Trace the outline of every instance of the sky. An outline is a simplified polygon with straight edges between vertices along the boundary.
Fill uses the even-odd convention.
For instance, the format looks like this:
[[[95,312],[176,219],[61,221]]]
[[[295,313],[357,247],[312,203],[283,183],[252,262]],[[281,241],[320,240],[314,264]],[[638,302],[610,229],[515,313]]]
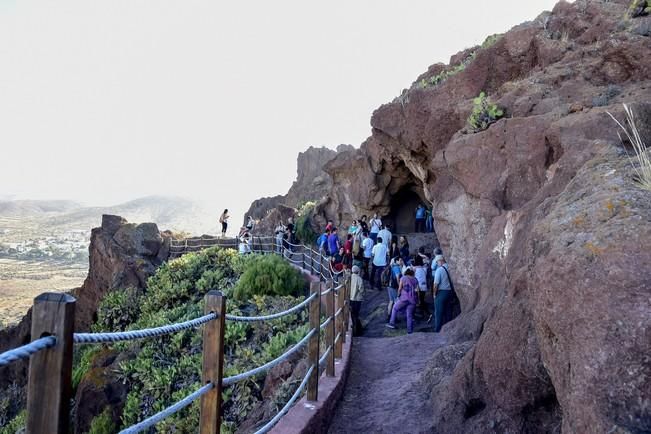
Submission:
[[[152,194],[184,196],[230,210],[238,221],[255,198],[285,193],[296,176],[296,155],[311,145],[334,148],[343,142],[358,147],[371,132],[370,119],[373,110],[398,95],[434,62],[448,62],[451,54],[480,43],[490,34],[500,33],[553,7],[555,0],[459,2],[366,0],[317,2],[297,1],[255,1],[241,2],[145,0],[73,1],[0,0],[0,198],[69,199],[92,205],[109,205]]]

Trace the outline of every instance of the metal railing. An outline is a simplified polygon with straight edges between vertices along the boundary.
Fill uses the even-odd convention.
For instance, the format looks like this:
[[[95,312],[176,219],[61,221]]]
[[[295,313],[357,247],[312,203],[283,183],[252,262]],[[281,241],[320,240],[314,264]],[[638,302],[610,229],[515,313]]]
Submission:
[[[293,395],[282,409],[255,433],[266,433],[286,414],[305,388],[308,401],[317,401],[319,378],[325,366],[326,376],[335,376],[335,358],[341,358],[343,345],[349,325],[348,302],[350,277],[347,272],[342,283],[336,283],[343,272],[336,272],[330,267],[328,258],[306,246],[287,243],[283,246],[262,241],[265,237],[258,237],[255,252],[278,254],[304,271],[320,278],[310,284],[310,295],[303,301],[284,311],[264,316],[241,316],[226,314],[226,297],[219,291],[209,291],[205,296],[204,315],[193,320],[147,329],[108,333],[73,333],[76,300],[68,294],[46,293],[35,298],[32,317],[31,343],[0,354],[0,368],[21,359],[30,359],[27,390],[27,433],[68,432],[70,407],[72,395],[72,352],[74,344],[98,344],[156,337],[196,327],[203,326],[203,350],[202,387],[169,407],[134,425],[125,429],[121,433],[137,433],[148,429],[201,398],[199,433],[219,433],[221,424],[222,388],[267,371],[308,346],[309,369]],[[224,337],[228,321],[258,322],[271,320],[297,313],[306,307],[309,311],[309,332],[297,343],[275,359],[243,373],[224,378]],[[325,333],[326,348],[320,356],[321,331]],[[320,323],[322,303],[325,307],[326,320]],[[302,255],[302,260],[293,259],[295,255]]]

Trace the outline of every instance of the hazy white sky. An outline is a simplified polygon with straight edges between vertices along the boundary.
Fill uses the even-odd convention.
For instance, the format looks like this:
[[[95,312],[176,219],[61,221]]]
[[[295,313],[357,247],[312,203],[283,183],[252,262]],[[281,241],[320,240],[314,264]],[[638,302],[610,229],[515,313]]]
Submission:
[[[32,1],[0,0],[0,196],[16,195],[22,198],[55,198],[80,200],[92,204],[111,204],[150,194],[180,195],[214,202],[217,208],[229,207],[238,219],[254,198],[286,192],[295,177],[295,155],[311,145],[334,147],[343,142],[358,146],[370,133],[369,117],[376,107],[394,98],[431,64],[444,61],[459,50],[482,42],[487,35],[504,31],[553,7],[555,0],[476,1],[472,2],[359,0],[318,2],[294,1],[254,1],[242,2],[143,0],[69,1]]]

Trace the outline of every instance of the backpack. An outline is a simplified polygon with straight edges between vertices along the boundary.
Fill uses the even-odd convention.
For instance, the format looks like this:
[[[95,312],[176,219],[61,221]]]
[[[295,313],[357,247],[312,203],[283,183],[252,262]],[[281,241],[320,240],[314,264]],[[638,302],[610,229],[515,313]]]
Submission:
[[[386,266],[383,271],[381,275],[381,284],[386,287],[390,285],[391,281],[392,272],[390,266]]]

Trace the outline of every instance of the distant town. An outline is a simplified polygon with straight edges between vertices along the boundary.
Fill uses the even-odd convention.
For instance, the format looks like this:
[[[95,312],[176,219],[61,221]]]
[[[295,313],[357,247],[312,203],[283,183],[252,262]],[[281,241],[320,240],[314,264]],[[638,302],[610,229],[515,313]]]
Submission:
[[[49,260],[73,263],[88,262],[88,248],[90,241],[90,235],[89,231],[83,230],[71,230],[54,236],[37,237],[17,242],[0,242],[0,258],[7,258],[25,260]],[[0,235],[9,235],[11,231],[10,229],[0,229]]]

